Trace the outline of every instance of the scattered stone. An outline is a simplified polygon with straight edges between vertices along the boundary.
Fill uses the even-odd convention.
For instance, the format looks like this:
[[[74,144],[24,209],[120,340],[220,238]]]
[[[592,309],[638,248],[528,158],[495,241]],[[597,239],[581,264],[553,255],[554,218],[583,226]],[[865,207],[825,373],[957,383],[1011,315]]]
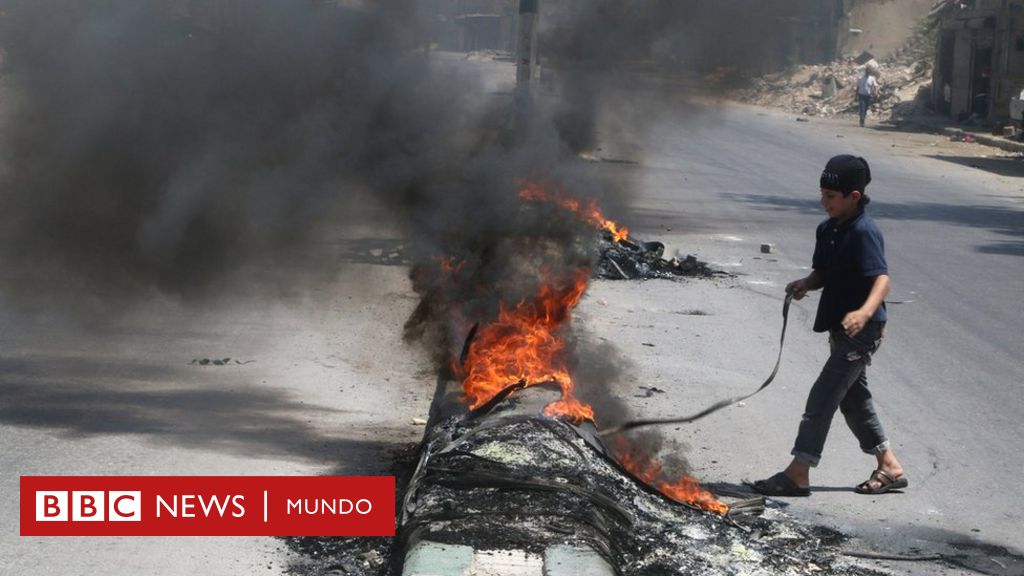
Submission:
[[[256,362],[253,360],[242,361],[228,357],[228,358],[215,359],[205,358],[193,358],[189,365],[214,366],[224,366],[232,363],[236,365],[243,365]]]
[[[770,243],[763,243],[760,247],[761,253],[768,254],[774,253],[775,249],[775,245]]]
[[[835,96],[838,91],[838,85],[834,76],[830,76],[823,82],[822,89],[822,99],[829,99]]]
[[[649,398],[657,394],[662,394],[666,392],[665,390],[656,387],[638,386],[644,393],[634,395],[634,397],[643,398]]]
[[[859,65],[865,65],[870,62],[875,60],[875,56],[868,51],[864,51],[854,59],[854,62]]]
[[[413,425],[420,426],[424,426],[427,424],[427,420],[422,418],[415,417],[411,419],[411,424]]]
[[[369,550],[358,555],[357,557],[362,561],[366,563],[371,564],[378,565],[383,563],[383,559],[380,553],[376,550]]]

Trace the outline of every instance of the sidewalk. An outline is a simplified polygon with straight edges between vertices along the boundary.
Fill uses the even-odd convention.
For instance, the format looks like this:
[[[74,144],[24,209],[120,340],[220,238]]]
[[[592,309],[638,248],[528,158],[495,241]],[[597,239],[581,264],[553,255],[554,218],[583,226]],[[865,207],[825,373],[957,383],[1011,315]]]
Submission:
[[[936,132],[967,141],[973,141],[981,144],[998,148],[1008,152],[1024,154],[1024,142],[1015,140],[1002,136],[993,135],[987,128],[979,126],[956,126],[951,119],[936,115],[919,115],[892,121],[893,125],[903,128],[927,130]]]

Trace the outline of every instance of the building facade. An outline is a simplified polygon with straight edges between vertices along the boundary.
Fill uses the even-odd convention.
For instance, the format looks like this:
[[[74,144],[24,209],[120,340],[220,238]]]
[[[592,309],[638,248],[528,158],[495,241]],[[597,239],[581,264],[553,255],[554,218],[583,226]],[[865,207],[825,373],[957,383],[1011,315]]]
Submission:
[[[964,120],[973,117],[985,122],[994,123],[1010,119],[1010,99],[1017,97],[1024,88],[1024,0],[945,1],[936,8],[941,21],[937,44],[932,96],[935,109],[955,119]]]

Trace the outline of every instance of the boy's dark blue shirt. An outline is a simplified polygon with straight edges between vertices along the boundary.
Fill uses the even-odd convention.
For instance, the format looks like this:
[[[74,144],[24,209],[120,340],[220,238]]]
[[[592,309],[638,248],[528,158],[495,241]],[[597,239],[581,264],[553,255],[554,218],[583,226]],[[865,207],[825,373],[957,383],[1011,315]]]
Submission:
[[[819,224],[816,233],[816,242],[812,267],[824,275],[824,286],[814,325],[814,331],[823,332],[841,327],[841,321],[846,314],[860,308],[867,299],[873,285],[874,277],[888,273],[884,252],[884,239],[875,221],[862,209],[858,215],[840,225],[833,217]],[[887,315],[884,302],[872,316],[871,321],[886,321]]]

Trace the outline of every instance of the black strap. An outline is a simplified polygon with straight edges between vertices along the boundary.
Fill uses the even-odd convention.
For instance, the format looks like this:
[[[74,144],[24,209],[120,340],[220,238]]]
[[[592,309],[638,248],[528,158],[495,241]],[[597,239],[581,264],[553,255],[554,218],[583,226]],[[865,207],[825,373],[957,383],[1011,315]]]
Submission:
[[[783,321],[777,360],[771,373],[765,381],[752,393],[720,401],[697,413],[689,416],[676,418],[632,420],[615,427],[598,432],[598,436],[603,437],[642,427],[657,425],[689,423],[703,418],[722,409],[750,398],[762,391],[773,381],[778,372],[780,366],[790,306],[793,296],[792,292],[787,292],[784,302],[782,311]]]

